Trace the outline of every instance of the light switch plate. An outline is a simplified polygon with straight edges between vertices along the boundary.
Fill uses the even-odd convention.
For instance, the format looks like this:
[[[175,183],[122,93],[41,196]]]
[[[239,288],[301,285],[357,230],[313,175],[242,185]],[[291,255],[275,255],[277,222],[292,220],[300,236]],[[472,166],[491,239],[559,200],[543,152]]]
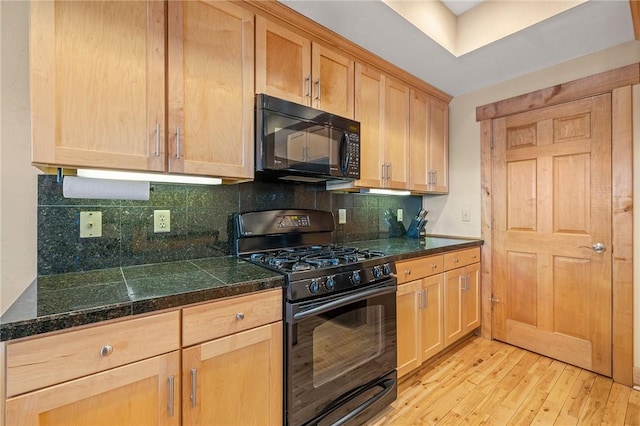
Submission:
[[[403,220],[403,209],[397,209],[397,220],[398,222],[402,222]]]
[[[338,209],[338,223],[341,224],[346,224],[346,209]]]
[[[94,238],[102,236],[102,211],[80,211],[80,238]]]
[[[463,208],[462,211],[462,221],[465,222],[469,222],[470,220],[470,209],[468,208]]]
[[[171,231],[170,210],[154,210],[154,233],[167,233]]]

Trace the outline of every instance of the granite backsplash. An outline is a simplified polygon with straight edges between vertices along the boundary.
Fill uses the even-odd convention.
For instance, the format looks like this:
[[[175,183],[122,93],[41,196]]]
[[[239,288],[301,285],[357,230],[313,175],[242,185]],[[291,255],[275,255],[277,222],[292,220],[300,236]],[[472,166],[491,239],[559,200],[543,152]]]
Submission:
[[[250,182],[232,185],[211,186],[152,183],[149,201],[69,199],[63,197],[61,185],[57,183],[56,176],[40,175],[38,181],[38,276],[144,264],[230,255],[228,240],[228,220],[231,213],[274,208],[309,208],[333,211],[337,221],[338,209],[343,208],[347,210],[347,225],[336,225],[335,243],[345,243],[379,238],[385,236],[388,228],[384,218],[384,210],[402,208],[405,213],[404,227],[422,206],[422,198],[418,196],[399,196],[348,194],[328,192],[320,185],[305,184]],[[81,211],[102,211],[102,238],[79,238],[79,217]],[[171,233],[153,233],[153,213],[155,209],[171,210]]]

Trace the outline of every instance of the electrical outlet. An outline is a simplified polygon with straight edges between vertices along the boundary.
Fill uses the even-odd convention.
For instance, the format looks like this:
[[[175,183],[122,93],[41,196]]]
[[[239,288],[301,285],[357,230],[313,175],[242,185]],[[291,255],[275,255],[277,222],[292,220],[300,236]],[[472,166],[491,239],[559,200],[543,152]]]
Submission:
[[[398,222],[402,222],[403,220],[403,209],[397,209],[397,220]]]
[[[170,210],[154,210],[154,233],[168,233],[171,229]]]
[[[346,224],[346,209],[338,209],[338,223],[341,224]]]
[[[469,222],[470,220],[470,209],[468,208],[463,208],[462,211],[462,221],[465,222]]]
[[[102,236],[102,211],[80,211],[80,238],[94,238]]]

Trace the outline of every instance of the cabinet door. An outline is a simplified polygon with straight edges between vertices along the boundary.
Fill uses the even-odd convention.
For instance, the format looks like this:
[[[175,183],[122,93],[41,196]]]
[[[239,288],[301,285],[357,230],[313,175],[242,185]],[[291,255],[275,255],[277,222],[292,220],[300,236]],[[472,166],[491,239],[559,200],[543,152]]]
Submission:
[[[481,322],[480,291],[480,263],[475,264],[464,267],[464,274],[466,278],[466,281],[463,294],[463,333],[466,333],[480,326]]]
[[[430,191],[430,169],[429,146],[431,98],[422,92],[411,89],[410,115],[410,157],[411,161],[410,176],[410,186],[412,190],[426,193]]]
[[[344,117],[353,118],[354,106],[354,61],[335,51],[324,47],[316,43],[312,43],[312,107]]]
[[[10,425],[57,425],[61,426],[72,425],[101,426],[122,425],[180,425],[179,351],[170,353],[81,378],[8,399],[6,403],[6,422]]]
[[[244,331],[183,350],[183,425],[282,425],[282,321],[275,323]]]
[[[444,348],[443,327],[443,312],[442,308],[443,300],[443,295],[442,293],[444,274],[440,274],[422,279],[422,288],[420,296],[422,300],[421,307],[421,362],[423,362],[440,351]]]
[[[169,3],[169,171],[174,172],[235,178],[249,178],[253,177],[254,143],[253,134],[254,108],[253,14],[230,2],[187,1]]]
[[[361,125],[360,179],[355,186],[381,188],[383,185],[381,168],[384,162],[384,114],[385,76],[376,69],[357,63],[355,67],[355,120],[359,121]]]
[[[446,347],[463,336],[462,297],[462,289],[464,285],[463,280],[463,267],[445,272],[444,277],[444,341]]]
[[[256,16],[256,50],[255,59],[256,63],[255,88],[256,93],[265,93],[280,98],[301,104],[310,106],[311,94],[311,42],[307,39],[262,17]]]
[[[427,156],[429,160],[429,192],[436,193],[448,193],[448,144],[448,105],[440,100],[432,99],[430,105],[430,109],[429,120],[430,124],[429,143],[429,150]]]
[[[398,286],[396,296],[397,326],[397,372],[399,377],[401,377],[419,366],[421,362],[420,355],[420,314],[418,297],[421,286],[421,280],[414,281]]]
[[[31,3],[30,65],[32,104],[32,161],[37,164],[161,171],[165,168],[164,132],[165,82],[165,15],[163,3],[154,1],[110,2],[47,1]]]
[[[385,105],[385,156],[388,165],[386,170],[387,182],[386,186],[395,189],[407,189],[409,186],[409,125],[410,91],[407,86],[390,78],[386,78]]]

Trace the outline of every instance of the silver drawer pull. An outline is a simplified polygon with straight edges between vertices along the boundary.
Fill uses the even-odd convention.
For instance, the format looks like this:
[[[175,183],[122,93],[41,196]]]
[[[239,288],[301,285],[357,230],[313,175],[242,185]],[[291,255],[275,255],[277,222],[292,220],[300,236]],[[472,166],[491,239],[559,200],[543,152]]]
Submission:
[[[107,344],[108,345],[105,345],[101,348],[99,353],[101,357],[105,357],[109,355],[113,352],[113,348],[112,346]]]
[[[244,319],[245,318],[245,314],[241,312],[238,312],[236,315],[236,319],[239,320],[239,321]]]

